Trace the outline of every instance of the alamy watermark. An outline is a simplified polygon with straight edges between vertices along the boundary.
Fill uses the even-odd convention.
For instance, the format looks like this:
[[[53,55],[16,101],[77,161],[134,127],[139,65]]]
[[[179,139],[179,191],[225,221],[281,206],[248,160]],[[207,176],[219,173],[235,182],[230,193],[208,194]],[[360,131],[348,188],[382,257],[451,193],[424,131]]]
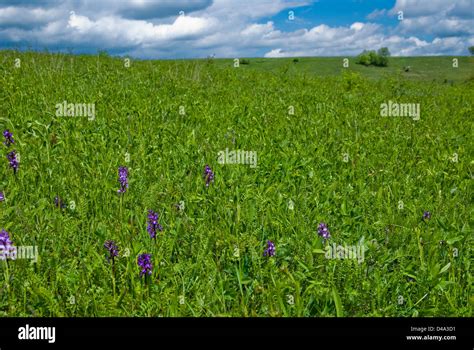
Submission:
[[[334,243],[325,247],[326,252],[325,253],[325,257],[328,259],[357,259],[359,264],[364,261],[365,251],[366,249],[364,245],[364,238],[363,236],[357,245],[337,245]]]
[[[36,264],[38,257],[38,246],[8,246],[0,245],[0,260],[9,260],[26,259],[31,260]]]
[[[50,343],[55,343],[55,327],[37,327],[27,324],[23,327],[18,327],[18,340],[46,340]]]
[[[224,164],[248,164],[251,168],[255,168],[257,165],[257,151],[234,150],[230,151],[227,147],[224,151],[218,151],[218,163],[223,165]]]
[[[380,106],[380,115],[384,117],[411,117],[415,120],[420,120],[420,103],[401,103],[393,102],[389,100],[388,103],[382,103]]]
[[[95,103],[69,103],[66,101],[64,101],[55,105],[56,111],[56,117],[87,117],[90,122],[95,119]]]

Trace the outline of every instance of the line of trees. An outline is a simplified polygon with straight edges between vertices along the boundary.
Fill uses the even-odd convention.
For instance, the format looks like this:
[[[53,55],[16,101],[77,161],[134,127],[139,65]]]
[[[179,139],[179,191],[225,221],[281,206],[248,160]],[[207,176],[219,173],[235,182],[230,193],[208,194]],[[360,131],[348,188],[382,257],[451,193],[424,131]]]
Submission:
[[[376,51],[372,50],[369,51],[365,50],[357,56],[356,61],[357,64],[361,64],[367,66],[373,65],[374,66],[384,67],[388,66],[388,58],[390,55],[389,49],[387,47],[383,47]]]

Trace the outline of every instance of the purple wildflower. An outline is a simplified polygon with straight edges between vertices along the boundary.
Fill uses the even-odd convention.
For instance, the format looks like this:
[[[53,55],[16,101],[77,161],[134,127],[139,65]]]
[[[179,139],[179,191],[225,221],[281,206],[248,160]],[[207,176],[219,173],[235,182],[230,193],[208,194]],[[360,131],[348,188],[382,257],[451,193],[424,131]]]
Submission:
[[[9,234],[6,230],[2,229],[0,233],[0,246],[3,246],[8,247],[12,245],[12,242],[10,238]]]
[[[263,254],[264,256],[268,256],[270,257],[275,255],[275,247],[274,243],[270,240],[268,240],[267,243],[267,250],[266,248]]]
[[[209,166],[210,165],[206,165],[205,168],[204,173],[204,177],[206,181],[206,187],[208,187],[211,182],[214,182],[214,174],[212,170]]]
[[[16,173],[19,165],[19,163],[17,159],[16,152],[15,150],[14,150],[7,154],[7,159],[8,159],[10,163],[10,167],[12,167],[14,171],[14,173]]]
[[[431,213],[428,211],[424,211],[422,219],[425,220],[429,220],[431,217]]]
[[[118,252],[119,250],[117,246],[113,240],[107,240],[106,242],[105,240],[104,246],[108,251],[109,252],[109,256],[107,257],[107,261],[108,260],[112,259],[112,263],[114,261],[114,257],[116,257],[118,256]]]
[[[318,227],[318,234],[325,239],[327,239],[331,237],[330,233],[327,226],[324,222],[321,222]]]
[[[54,200],[55,206],[62,209],[66,208],[67,206],[59,196],[56,196]]]
[[[146,274],[151,275],[152,273],[152,267],[151,258],[151,254],[142,254],[138,256],[137,263],[138,265],[141,269],[140,273],[140,277],[141,277]]]
[[[120,183],[121,188],[118,191],[118,193],[124,193],[128,187],[128,168],[126,167],[121,166],[118,170],[118,176],[119,174],[118,180]]]
[[[0,193],[0,201],[4,201],[5,199],[3,191],[1,192]]]
[[[8,232],[3,229],[2,229],[0,233],[0,249],[1,253],[0,256],[0,260],[5,260],[6,257],[10,257],[13,259],[17,258],[16,257],[16,249],[13,245]]]
[[[8,147],[12,144],[14,144],[15,143],[13,138],[13,134],[7,129],[3,131],[3,135],[5,139],[5,141],[3,143]]]
[[[157,213],[152,210],[148,210],[148,223],[147,230],[151,238],[157,239],[156,238],[156,230],[162,231],[163,230],[162,226],[158,223],[158,217],[159,217],[158,213]]]

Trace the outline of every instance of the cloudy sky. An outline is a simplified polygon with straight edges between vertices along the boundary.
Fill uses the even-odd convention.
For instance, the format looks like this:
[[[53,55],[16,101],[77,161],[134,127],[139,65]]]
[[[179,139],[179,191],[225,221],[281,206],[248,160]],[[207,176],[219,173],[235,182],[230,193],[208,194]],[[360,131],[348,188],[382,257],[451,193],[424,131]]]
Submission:
[[[344,56],[355,55],[366,49],[376,49],[386,45],[393,55],[402,56],[421,55],[468,55],[467,47],[474,45],[474,0],[35,0],[0,0],[0,47],[72,52],[77,53],[95,53],[99,50],[105,50],[114,55],[127,55],[140,58],[199,58],[214,54],[218,57],[281,57],[304,56]],[[399,11],[403,11],[403,20],[399,20]]]

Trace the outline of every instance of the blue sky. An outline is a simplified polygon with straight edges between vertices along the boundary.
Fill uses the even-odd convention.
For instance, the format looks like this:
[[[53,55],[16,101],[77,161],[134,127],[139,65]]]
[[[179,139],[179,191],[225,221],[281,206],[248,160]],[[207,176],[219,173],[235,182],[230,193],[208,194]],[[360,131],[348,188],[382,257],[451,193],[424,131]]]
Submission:
[[[347,26],[355,22],[363,22],[367,20],[367,16],[376,9],[389,9],[393,8],[396,2],[395,0],[368,0],[364,1],[350,0],[322,0],[313,2],[308,5],[300,8],[294,13],[312,27],[321,24],[325,24],[331,26]],[[283,11],[272,17],[265,18],[265,20],[275,21],[279,28],[292,31],[295,27],[291,21],[287,21],[288,11]],[[387,17],[379,18],[378,22],[387,25],[397,25],[396,16]]]
[[[77,53],[95,53],[99,50],[106,50],[115,55],[128,55],[139,58],[198,58],[213,55],[217,57],[257,57],[353,56],[365,49],[377,49],[386,45],[394,56],[437,55],[468,55],[467,47],[474,45],[474,0],[120,0],[1,0],[0,5],[0,47],[24,49],[28,47],[39,50],[70,51]],[[399,10],[403,12],[403,20],[398,19]],[[295,16],[293,20],[289,15],[291,10]]]

